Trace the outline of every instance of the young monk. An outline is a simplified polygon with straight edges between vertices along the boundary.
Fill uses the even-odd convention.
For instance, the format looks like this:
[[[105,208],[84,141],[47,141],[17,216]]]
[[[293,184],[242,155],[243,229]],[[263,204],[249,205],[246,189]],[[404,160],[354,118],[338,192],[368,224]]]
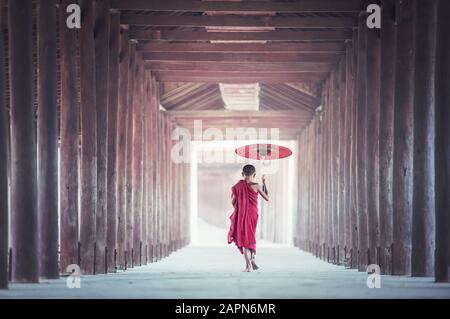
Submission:
[[[262,187],[254,181],[256,171],[254,165],[245,165],[242,174],[243,178],[232,187],[232,192],[231,199],[234,211],[230,218],[231,222],[230,229],[228,235],[228,244],[234,242],[240,251],[244,256],[246,264],[245,272],[250,272],[259,268],[256,264],[255,258],[256,250],[256,230],[258,219],[258,193],[267,201],[269,201],[269,197],[264,177],[262,180]]]

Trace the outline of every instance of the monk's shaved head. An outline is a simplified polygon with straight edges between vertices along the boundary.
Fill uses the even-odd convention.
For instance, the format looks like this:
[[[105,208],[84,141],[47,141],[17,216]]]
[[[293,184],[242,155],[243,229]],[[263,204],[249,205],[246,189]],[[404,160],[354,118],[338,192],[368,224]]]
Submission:
[[[243,174],[246,176],[252,176],[254,175],[256,170],[254,166],[252,165],[247,165],[243,167]]]

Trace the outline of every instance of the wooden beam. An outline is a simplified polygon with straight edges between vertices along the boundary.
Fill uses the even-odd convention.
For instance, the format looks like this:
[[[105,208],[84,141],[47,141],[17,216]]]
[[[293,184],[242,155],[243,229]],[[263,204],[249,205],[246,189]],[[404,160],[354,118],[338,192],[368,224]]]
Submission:
[[[77,49],[77,31],[67,28],[65,21],[66,12],[65,8],[71,3],[71,0],[63,0],[59,9],[61,66],[60,70],[61,86],[60,145],[60,243],[60,272],[65,273],[69,265],[74,264],[79,264],[78,256],[79,208],[79,168],[79,142],[80,106],[78,100],[78,68],[77,57],[73,54]]]
[[[222,111],[171,111],[167,112],[168,116],[172,118],[182,119],[181,118],[189,119],[224,118],[263,118],[272,119],[270,118],[308,119],[314,116],[312,113],[308,113],[296,111],[257,111],[259,112],[251,111],[234,111],[224,110]]]
[[[347,30],[309,30],[282,30],[259,32],[216,32],[194,31],[173,31],[151,30],[142,30],[132,27],[130,33],[131,39],[144,40],[173,41],[262,41],[283,42],[287,41],[291,42],[308,41],[343,41],[352,39],[352,32]]]
[[[95,274],[95,253],[96,221],[97,185],[97,119],[96,96],[95,52],[94,33],[94,3],[90,0],[82,0],[81,5],[82,11],[84,15],[83,27],[80,33],[80,61],[84,61],[80,64],[81,102],[81,161],[80,170],[81,194],[80,247],[81,269],[84,274]]]
[[[163,77],[167,76],[172,77],[178,76],[185,77],[207,77],[216,78],[239,77],[243,78],[248,77],[259,77],[263,79],[268,78],[284,78],[282,77],[291,78],[303,77],[308,78],[308,77],[315,78],[321,78],[325,76],[325,73],[311,72],[283,73],[285,72],[240,72],[242,73],[224,71],[220,72],[196,71],[187,71],[181,73],[177,71],[155,71],[154,74],[157,77]]]
[[[253,83],[284,83],[291,82],[296,83],[313,82],[311,83],[319,82],[323,79],[320,78],[310,76],[306,77],[297,76],[299,77],[276,77],[264,78],[256,76],[257,77],[239,77],[235,76],[231,77],[221,77],[191,76],[161,76],[156,78],[160,82],[170,82],[211,83],[229,83],[233,84],[246,83],[244,84]]]
[[[113,0],[111,4],[113,8],[124,10],[155,11],[192,12],[204,12],[209,11],[229,13],[241,12],[250,13],[269,13],[273,12],[284,13],[324,12],[358,12],[361,8],[359,0],[336,0],[332,1],[320,0],[305,0],[297,2],[269,2],[265,1],[249,2],[210,1],[176,0],[156,1],[134,0]]]
[[[121,15],[121,24],[137,26],[162,27],[191,27],[195,28],[202,27],[216,27],[239,28],[259,28],[263,29],[272,28],[303,28],[326,29],[330,28],[341,29],[349,29],[355,27],[355,19],[351,17],[254,17],[248,16],[244,17],[240,16],[182,16],[160,15],[150,15],[131,13],[126,13]]]
[[[139,51],[146,52],[193,52],[197,53],[202,52],[229,53],[311,53],[345,53],[345,43],[266,43],[268,44],[257,43],[175,43],[151,42],[153,43],[139,44],[137,48]]]
[[[282,72],[287,73],[310,72],[329,72],[336,66],[332,63],[315,63],[301,62],[279,63],[263,63],[259,64],[255,63],[226,63],[204,62],[154,62],[148,61],[146,64],[146,69],[154,71],[176,71],[180,73],[193,71],[218,72],[223,72],[223,71],[240,73],[241,72]]]
[[[5,79],[4,75],[5,67],[4,61],[5,61],[4,41],[3,32],[0,32],[0,289],[8,289],[8,276],[9,224],[9,200],[8,177],[8,133],[9,125],[7,117],[5,86]],[[3,9],[0,12],[0,25],[2,25],[5,20]],[[3,7],[3,1],[0,1],[0,6]]]
[[[339,54],[327,53],[254,53],[250,54],[246,53],[186,53],[161,52],[156,53],[143,53],[143,59],[148,61],[159,62],[169,61],[178,62],[230,62],[253,63],[263,63],[286,62],[300,62],[323,63],[336,63],[339,57]]]
[[[34,90],[33,79],[34,71],[32,57],[33,52],[32,29],[32,0],[20,1],[12,1],[8,2],[9,56],[10,76],[11,148],[12,168],[11,201],[12,269],[12,278],[13,282],[30,283],[37,283],[39,279],[38,236],[37,193],[37,159],[36,130],[33,94]]]
[[[58,258],[58,234],[59,230],[58,221],[58,192],[54,191],[58,188],[58,116],[57,93],[57,67],[56,44],[56,13],[54,0],[47,0],[38,2],[38,47],[39,51],[38,58],[39,75],[38,80],[38,114],[37,118],[38,158],[38,204],[39,224],[40,277],[48,279],[59,279]]]

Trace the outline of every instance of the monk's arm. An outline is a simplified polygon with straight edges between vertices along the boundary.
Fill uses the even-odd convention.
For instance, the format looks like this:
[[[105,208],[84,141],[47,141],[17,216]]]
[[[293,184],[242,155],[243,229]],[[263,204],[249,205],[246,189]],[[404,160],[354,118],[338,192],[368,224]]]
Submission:
[[[236,198],[234,194],[232,194],[231,197],[232,205],[235,206],[236,202]]]
[[[269,201],[269,197],[267,188],[265,184],[263,184],[262,190],[259,184],[258,185],[258,193],[267,201]]]

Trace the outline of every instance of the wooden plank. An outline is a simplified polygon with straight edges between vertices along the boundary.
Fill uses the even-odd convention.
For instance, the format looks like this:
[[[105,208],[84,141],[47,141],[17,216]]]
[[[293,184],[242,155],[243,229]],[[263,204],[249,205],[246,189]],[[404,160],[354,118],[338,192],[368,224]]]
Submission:
[[[382,274],[391,274],[391,268],[390,251],[393,241],[393,196],[392,192],[393,170],[393,149],[395,90],[395,61],[392,57],[396,55],[396,39],[394,13],[395,5],[395,0],[383,0],[382,5],[381,51],[381,64],[380,113],[380,121],[379,170],[380,186],[379,190],[380,220],[380,237],[380,255],[379,257]]]
[[[33,46],[32,39],[32,0],[18,2],[14,1],[8,3],[9,41],[10,91],[11,133],[11,161],[12,165],[11,172],[11,210],[12,266],[12,281],[17,282],[37,283],[39,279],[38,236],[37,193],[37,150],[35,130],[34,98],[33,94],[34,90],[33,79],[34,70],[32,59]]]
[[[203,119],[211,117],[216,118],[236,118],[240,117],[247,118],[267,118],[267,119],[280,117],[279,118],[293,119],[291,118],[310,118],[315,115],[307,113],[296,111],[260,111],[256,112],[252,111],[234,111],[225,110],[221,111],[170,111],[166,113],[171,117],[184,118],[196,119],[194,118],[203,118]]]
[[[265,63],[261,64],[253,63],[226,63],[204,62],[146,62],[146,69],[156,71],[175,71],[180,72],[189,71],[222,72],[226,71],[239,73],[242,72],[282,72],[286,73],[309,72],[330,72],[334,67],[334,63],[310,63],[306,62],[304,63],[300,62],[280,63]]]
[[[5,72],[5,52],[3,30],[0,33],[0,289],[8,289],[8,273],[9,239],[9,201],[8,178],[8,132],[9,124],[7,118],[4,70]],[[2,9],[0,12],[0,24],[2,27],[5,20],[3,11]],[[3,1],[0,1],[0,7],[3,7]]]
[[[64,273],[69,265],[79,263],[78,257],[79,207],[78,201],[79,191],[79,144],[80,106],[78,100],[78,81],[77,72],[78,66],[77,57],[73,54],[77,49],[77,31],[67,28],[65,21],[66,19],[66,7],[72,2],[69,0],[63,0],[59,9],[59,19],[61,66],[60,71],[61,84],[60,147],[60,243],[60,272]]]
[[[95,51],[96,93],[97,121],[97,196],[96,219],[96,269],[98,273],[107,273],[107,268],[105,264],[107,229],[107,167],[108,145],[107,141],[108,131],[108,114],[109,92],[109,53],[110,23],[109,0],[96,0],[94,5],[95,13]]]
[[[150,1],[140,0],[112,0],[112,7],[117,9],[128,10],[188,12],[200,12],[211,11],[229,13],[243,12],[248,13],[270,13],[274,12],[285,13],[324,12],[357,12],[361,9],[360,2],[356,0],[335,0],[331,2],[324,0],[306,0],[295,2],[270,2],[264,1],[240,2],[218,1],[204,1],[182,0]]]
[[[126,203],[126,159],[127,141],[128,105],[128,80],[130,53],[129,39],[128,30],[120,29],[120,36],[119,71],[119,84],[117,130],[117,247],[118,253],[117,260],[119,269],[126,269],[127,248],[126,225],[127,214]]]
[[[284,83],[288,82],[303,83],[303,82],[310,83],[320,82],[322,77],[310,76],[303,76],[287,77],[289,76],[282,77],[278,77],[262,78],[257,76],[251,77],[240,77],[235,76],[231,77],[211,77],[201,76],[203,77],[185,76],[181,75],[179,76],[163,76],[156,78],[160,82],[182,82],[215,83],[229,83],[233,84],[246,83],[244,84],[253,83]]]
[[[304,52],[302,53],[345,53],[345,43],[269,43],[265,44],[259,43],[175,43],[151,42],[151,43],[138,44],[137,50],[143,52],[193,52],[197,53],[201,52],[232,53],[298,53]]]
[[[233,53],[184,53],[162,52],[156,53],[143,53],[143,60],[151,61],[198,62],[231,62],[254,63],[294,62],[304,62],[327,63],[336,63],[340,55],[329,53],[257,53],[249,54],[243,53],[239,54]]]
[[[219,71],[216,72],[212,71],[187,71],[181,73],[177,71],[155,71],[154,73],[156,77],[178,77],[176,76],[185,77],[193,77],[228,78],[239,77],[243,78],[248,77],[260,77],[261,79],[270,78],[284,78],[282,77],[291,78],[321,78],[325,77],[326,73],[310,72],[287,73],[283,72],[243,72],[239,73],[235,72]]]
[[[40,277],[48,279],[59,279],[58,258],[58,242],[59,238],[58,211],[58,193],[54,191],[58,188],[58,114],[57,97],[56,30],[56,9],[54,0],[39,1],[38,8],[38,66],[39,70],[38,79],[38,105],[37,128],[38,150],[38,205],[39,225]]]
[[[80,247],[81,269],[84,274],[95,274],[96,270],[95,263],[96,218],[97,198],[97,117],[96,94],[96,86],[95,59],[94,24],[94,3],[90,0],[83,0],[81,3],[81,8],[84,15],[83,27],[80,32],[80,61],[84,61],[80,65],[81,105],[81,163],[80,168],[81,196],[80,235]]]
[[[183,16],[161,15],[150,15],[131,13],[125,13],[121,15],[121,24],[136,26],[163,27],[191,27],[195,28],[202,27],[252,28],[259,28],[263,29],[272,28],[299,28],[326,29],[330,28],[339,29],[349,29],[355,27],[355,19],[351,17],[275,17],[235,16]]]
[[[194,31],[176,31],[154,30],[144,30],[132,27],[130,33],[131,39],[144,40],[173,41],[262,41],[283,42],[287,41],[291,42],[308,41],[320,42],[321,41],[343,41],[352,39],[352,32],[347,30],[304,30],[300,29],[294,30],[282,30],[258,32],[216,32]]]
[[[107,128],[108,132],[107,143],[107,218],[107,236],[106,240],[107,252],[107,265],[109,273],[115,271],[115,255],[117,247],[117,230],[119,205],[117,153],[118,155],[118,139],[119,135],[117,131],[118,123],[118,115],[120,71],[120,18],[119,13],[111,13],[109,49],[109,91]]]
[[[413,180],[413,112],[414,104],[413,100],[414,92],[414,45],[413,0],[403,1],[397,0],[397,46],[396,69],[394,122],[394,157],[393,180],[394,215],[393,224],[394,241],[393,258],[393,275],[411,275],[411,232],[412,210]]]
[[[450,27],[450,19],[448,19],[450,11],[450,2],[443,0],[439,0],[438,4],[436,62],[436,99],[435,103],[436,109],[435,117],[436,121],[436,156],[435,160],[436,180],[435,188],[436,192],[436,244],[435,267],[435,278],[436,282],[448,282],[450,278],[449,268],[450,264],[450,218],[449,214],[450,210],[450,176],[450,127],[448,124],[450,121],[450,93],[449,83],[450,71],[450,63],[449,59],[450,49],[450,43],[448,40],[448,31]]]

